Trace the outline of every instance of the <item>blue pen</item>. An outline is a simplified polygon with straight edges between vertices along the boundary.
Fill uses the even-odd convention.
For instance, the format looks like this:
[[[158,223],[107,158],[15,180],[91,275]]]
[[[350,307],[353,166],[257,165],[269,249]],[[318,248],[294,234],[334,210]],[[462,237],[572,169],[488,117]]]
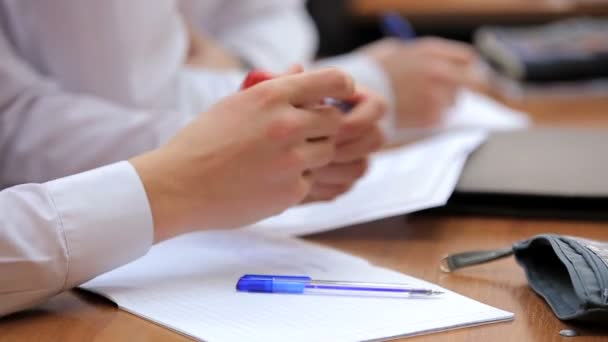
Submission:
[[[323,280],[314,280],[310,277],[306,276],[264,275],[247,274],[241,277],[236,284],[237,291],[244,292],[271,293],[298,294],[345,294],[360,295],[364,294],[397,296],[402,295],[407,297],[418,296],[433,296],[443,294],[443,292],[431,289],[410,287],[404,284],[379,283]]]
[[[406,40],[410,40],[415,38],[416,36],[415,32],[411,24],[404,17],[399,14],[395,12],[390,12],[383,15],[381,21],[381,28],[385,36],[395,37],[405,41]]]

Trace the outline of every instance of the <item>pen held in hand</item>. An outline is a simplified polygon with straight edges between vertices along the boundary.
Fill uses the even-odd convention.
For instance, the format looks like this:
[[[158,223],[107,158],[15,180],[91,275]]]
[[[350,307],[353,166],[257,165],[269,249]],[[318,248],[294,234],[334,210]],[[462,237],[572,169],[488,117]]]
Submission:
[[[241,86],[241,90],[247,89],[255,85],[268,80],[274,78],[273,74],[269,72],[261,70],[251,70],[247,75]],[[335,107],[339,109],[345,113],[349,112],[355,106],[352,103],[332,98],[325,98],[322,104],[330,105]]]
[[[241,277],[236,284],[237,291],[242,292],[271,293],[296,294],[312,294],[345,295],[388,296],[395,297],[399,296],[410,297],[429,297],[443,294],[444,292],[432,289],[414,287],[402,284],[343,281],[315,280],[307,276],[264,275],[263,275],[248,274]]]
[[[404,41],[412,40],[417,36],[412,26],[406,18],[402,17],[399,13],[394,12],[390,12],[384,14],[381,18],[380,25],[383,32],[385,36],[390,37],[394,37]]]

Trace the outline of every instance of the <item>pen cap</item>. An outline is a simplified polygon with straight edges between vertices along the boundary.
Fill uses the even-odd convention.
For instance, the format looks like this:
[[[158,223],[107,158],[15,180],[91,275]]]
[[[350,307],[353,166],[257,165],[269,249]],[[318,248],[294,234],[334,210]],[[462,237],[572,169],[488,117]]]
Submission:
[[[241,277],[238,281],[236,287],[237,291],[246,292],[279,293],[303,293],[306,285],[311,281],[311,278],[307,276],[284,276],[262,275],[255,275],[249,274]]]
[[[241,90],[244,90],[249,88],[260,83],[271,79],[275,77],[272,73],[261,70],[251,70],[247,75],[245,79],[241,85]]]

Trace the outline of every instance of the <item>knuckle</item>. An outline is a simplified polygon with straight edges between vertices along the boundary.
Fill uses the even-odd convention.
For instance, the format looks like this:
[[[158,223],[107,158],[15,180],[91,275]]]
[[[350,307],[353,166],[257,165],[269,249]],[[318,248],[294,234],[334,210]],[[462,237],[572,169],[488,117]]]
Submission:
[[[433,80],[443,80],[445,77],[445,70],[441,64],[437,63],[431,63],[427,66],[426,71],[428,76]]]
[[[303,178],[301,176],[295,184],[292,191],[291,190],[292,200],[293,198],[292,203],[298,203],[302,201],[310,192],[312,187],[311,182],[307,181]]]
[[[285,98],[285,94],[284,90],[273,82],[265,82],[256,87],[251,89],[255,91],[254,95],[260,104],[264,107],[274,105],[281,102]]]
[[[299,121],[296,116],[290,115],[284,115],[280,117],[275,119],[274,119],[268,127],[268,137],[273,140],[280,141],[286,140],[291,137],[297,134],[301,129],[302,125]]]
[[[286,170],[295,172],[299,172],[305,168],[305,161],[302,155],[295,150],[296,149],[292,149],[287,152],[283,158],[282,164],[282,168]]]
[[[353,93],[355,89],[355,85],[354,81],[351,76],[344,72],[336,68],[329,68],[326,72],[328,81],[333,88],[342,90],[348,93]]]
[[[322,153],[320,153],[320,163],[326,165],[333,161],[335,157],[336,153],[336,144],[330,141],[326,144],[322,150]]]
[[[344,123],[341,128],[341,133],[349,136],[354,133],[359,131],[364,124],[363,124],[361,120],[349,120]]]

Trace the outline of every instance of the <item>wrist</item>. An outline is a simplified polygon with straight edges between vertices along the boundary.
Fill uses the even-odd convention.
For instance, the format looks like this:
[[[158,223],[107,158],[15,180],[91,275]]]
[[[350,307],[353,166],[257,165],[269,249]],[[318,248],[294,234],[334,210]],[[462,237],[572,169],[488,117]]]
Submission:
[[[129,160],[138,174],[144,187],[152,214],[154,225],[154,241],[157,242],[170,238],[184,232],[184,226],[181,221],[184,217],[184,213],[180,210],[178,190],[174,181],[171,181],[174,176],[168,174],[165,170],[169,162],[162,151],[156,150],[133,158]]]

